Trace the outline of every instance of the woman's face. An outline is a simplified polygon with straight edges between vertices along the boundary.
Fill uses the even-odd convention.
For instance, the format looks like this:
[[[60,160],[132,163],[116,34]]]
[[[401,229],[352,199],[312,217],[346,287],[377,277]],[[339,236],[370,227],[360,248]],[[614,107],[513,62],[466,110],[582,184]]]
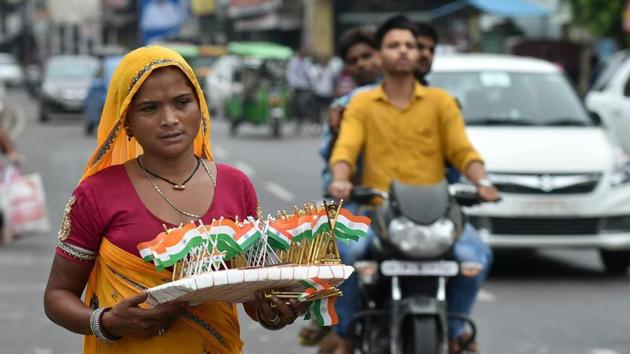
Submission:
[[[152,154],[164,157],[177,157],[186,152],[193,149],[193,141],[198,132],[201,116],[199,103],[192,85],[186,76],[179,68],[173,67],[158,68],[150,74],[136,94],[129,107],[127,115],[127,123],[135,138],[147,154]]]

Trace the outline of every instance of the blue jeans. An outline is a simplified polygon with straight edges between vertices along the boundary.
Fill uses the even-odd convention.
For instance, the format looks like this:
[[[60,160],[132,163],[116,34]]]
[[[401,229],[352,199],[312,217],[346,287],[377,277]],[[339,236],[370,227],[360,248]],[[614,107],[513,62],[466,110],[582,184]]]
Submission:
[[[482,266],[480,273],[472,277],[461,275],[461,274],[448,280],[446,292],[449,313],[455,313],[469,316],[471,312],[478,293],[484,283],[491,268],[493,260],[493,255],[489,246],[482,241],[477,231],[471,224],[467,223],[459,240],[455,245],[454,252],[455,258],[460,264],[464,262],[475,262]],[[464,323],[460,320],[452,319],[448,321],[448,335],[449,339],[453,339],[461,335],[464,329]]]
[[[471,224],[466,224],[463,232],[454,249],[455,259],[459,262],[476,262],[481,264],[482,270],[478,275],[471,277],[459,275],[449,280],[447,286],[447,300],[449,312],[466,315],[470,315],[476,297],[484,282],[491,267],[493,259],[491,250],[481,239],[476,229]],[[342,337],[348,337],[347,333],[349,321],[358,310],[358,283],[357,276],[353,273],[339,288],[344,294],[338,298],[335,306],[339,319],[339,324],[333,330]],[[365,258],[372,239],[375,235],[371,227],[368,235],[357,242],[346,244],[342,242],[337,242],[341,258],[344,264],[352,265],[354,262]],[[464,329],[464,323],[459,320],[448,320],[449,338],[454,338],[460,335]],[[356,205],[345,205],[349,210],[356,214]]]

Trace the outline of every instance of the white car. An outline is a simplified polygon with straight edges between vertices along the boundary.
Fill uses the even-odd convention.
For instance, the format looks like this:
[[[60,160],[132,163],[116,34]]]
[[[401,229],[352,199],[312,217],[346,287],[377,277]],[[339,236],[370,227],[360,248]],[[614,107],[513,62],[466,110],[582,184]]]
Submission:
[[[490,178],[503,193],[503,200],[495,204],[485,204],[468,210],[471,221],[479,230],[482,236],[494,249],[545,248],[598,248],[607,270],[612,273],[625,273],[630,263],[630,158],[617,147],[603,128],[594,123],[558,67],[545,61],[521,57],[472,54],[468,55],[438,56],[429,79],[431,85],[447,89],[461,104],[471,141],[484,158]]]
[[[14,56],[8,53],[0,53],[0,81],[4,81],[7,85],[14,86],[21,85],[24,80],[24,76],[22,71]]]
[[[613,55],[608,61],[606,65],[587,94],[586,99],[586,105],[588,109],[599,117],[610,129],[614,133],[616,138],[626,151],[630,151],[630,139],[627,132],[630,132],[630,48]]]

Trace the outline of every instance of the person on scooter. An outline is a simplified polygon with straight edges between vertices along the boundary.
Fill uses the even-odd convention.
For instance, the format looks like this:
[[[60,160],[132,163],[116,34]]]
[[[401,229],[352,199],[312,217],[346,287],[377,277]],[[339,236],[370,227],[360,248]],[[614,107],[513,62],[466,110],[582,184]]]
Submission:
[[[501,196],[487,178],[482,158],[471,145],[466,135],[463,118],[454,99],[443,90],[421,85],[414,76],[419,57],[417,27],[405,17],[399,16],[387,21],[376,33],[376,40],[381,58],[385,80],[378,86],[355,95],[345,110],[338,139],[335,145],[330,161],[333,180],[328,190],[333,197],[347,199],[353,187],[351,178],[356,168],[357,155],[362,152],[363,160],[361,179],[363,185],[380,190],[388,190],[393,179],[409,184],[434,184],[443,179],[447,161],[462,172],[471,183],[475,184],[482,199],[486,201],[497,201]],[[351,352],[351,344],[345,337],[342,328],[336,349],[324,351],[338,354]],[[472,305],[476,292],[471,296],[470,292],[463,292],[449,298],[449,305],[463,297]],[[466,333],[453,333],[453,342]]]

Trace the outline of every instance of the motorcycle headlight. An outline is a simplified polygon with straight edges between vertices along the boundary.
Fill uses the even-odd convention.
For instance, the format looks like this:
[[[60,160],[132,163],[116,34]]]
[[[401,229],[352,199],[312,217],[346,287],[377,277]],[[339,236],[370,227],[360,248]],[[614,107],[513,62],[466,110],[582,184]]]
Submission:
[[[611,177],[611,184],[613,187],[630,182],[630,156],[626,153],[620,149],[616,153],[613,170]]]
[[[454,244],[458,237],[455,226],[452,221],[442,218],[431,225],[425,226],[416,224],[412,221],[405,217],[400,217],[391,221],[388,229],[389,237],[389,241],[407,256],[414,257],[436,257],[443,254]]]

